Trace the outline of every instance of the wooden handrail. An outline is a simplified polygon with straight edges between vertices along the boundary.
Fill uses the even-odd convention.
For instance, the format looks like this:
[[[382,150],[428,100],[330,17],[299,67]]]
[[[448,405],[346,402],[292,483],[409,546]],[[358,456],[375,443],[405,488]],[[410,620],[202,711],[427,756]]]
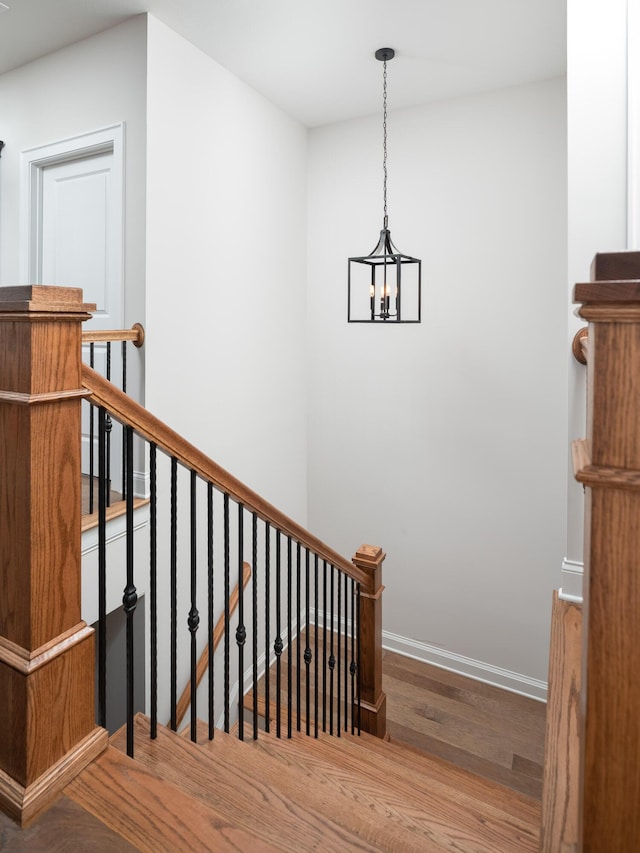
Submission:
[[[179,727],[190,705],[191,680],[189,680],[182,693],[176,705],[176,728]],[[204,648],[196,667],[196,689],[200,684],[204,674],[207,670],[209,661],[209,644],[207,643]],[[225,614],[223,613],[218,620],[213,632],[213,652],[215,652],[224,634]],[[235,611],[239,598],[239,587],[237,583],[229,598],[229,616]],[[245,589],[251,576],[251,566],[245,561],[243,567],[242,588]]]
[[[82,332],[82,339],[83,343],[132,341],[137,348],[142,347],[145,337],[145,333],[143,325],[139,323],[135,323],[130,330],[86,330]]]
[[[121,423],[131,427],[140,435],[186,467],[194,471],[200,477],[245,506],[250,511],[314,553],[362,585],[363,592],[375,594],[376,590],[370,573],[349,561],[253,491],[173,430],[105,379],[93,369],[82,364],[82,384],[91,393],[90,402],[105,408],[111,416]]]

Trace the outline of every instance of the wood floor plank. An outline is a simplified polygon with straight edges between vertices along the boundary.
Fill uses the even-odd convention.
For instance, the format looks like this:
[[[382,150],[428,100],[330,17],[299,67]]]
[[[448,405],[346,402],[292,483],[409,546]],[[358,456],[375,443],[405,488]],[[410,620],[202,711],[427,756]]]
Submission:
[[[497,732],[514,744],[521,744],[526,748],[525,752],[531,760],[538,760],[542,764],[545,723],[545,704],[478,681],[386,651],[383,661],[383,688],[390,679],[418,688],[416,694],[421,695],[437,707],[455,711],[456,715],[465,717],[473,723]]]
[[[156,853],[185,850],[214,851],[221,853],[244,851],[272,853],[278,848],[237,827],[223,815],[201,804],[164,780],[160,780],[138,763],[129,759],[112,746],[70,783],[65,790],[67,796],[122,836],[144,853]]]
[[[355,851],[370,853],[377,849],[353,833],[350,828],[341,826],[332,819],[330,808],[308,808],[284,795],[269,780],[269,762],[259,761],[260,753],[245,750],[245,744],[218,731],[212,749],[203,749],[206,737],[199,746],[184,738],[175,736],[165,729],[159,728],[157,741],[150,741],[148,720],[140,715],[136,719],[136,759],[159,777],[166,780],[187,794],[223,813],[236,825],[253,833],[282,850],[298,853],[301,839],[311,848],[336,853]],[[124,736],[120,734],[111,739],[112,745],[124,747]],[[225,742],[227,759],[220,758]]]
[[[447,742],[440,740],[438,736],[430,736],[390,721],[388,727],[392,742],[399,741],[413,746],[429,755],[436,756],[470,772],[502,785],[507,786],[520,793],[540,800],[542,792],[542,784],[541,780],[519,772],[477,755],[473,750],[462,749]]]
[[[72,849],[85,853],[135,853],[138,849],[72,800],[63,795],[44,813],[39,816],[24,830],[0,812],[0,849],[5,853],[69,853]]]

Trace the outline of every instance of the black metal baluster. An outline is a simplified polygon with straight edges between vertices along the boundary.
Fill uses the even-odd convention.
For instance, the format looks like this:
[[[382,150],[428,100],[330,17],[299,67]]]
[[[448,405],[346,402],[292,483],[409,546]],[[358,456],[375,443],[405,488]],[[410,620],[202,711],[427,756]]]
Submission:
[[[133,758],[134,752],[134,734],[133,730],[134,706],[134,627],[133,619],[137,603],[137,594],[134,582],[134,506],[133,483],[133,428],[126,426],[123,435],[126,447],[126,486],[127,490],[126,509],[126,573],[127,581],[123,597],[123,605],[126,616],[126,659],[127,681],[126,699],[127,707],[127,755]]]
[[[327,693],[327,563],[325,559],[323,562],[323,654],[322,677],[322,726],[323,732],[326,732],[326,715]]]
[[[287,627],[287,639],[288,643],[287,656],[287,736],[291,739],[292,733],[292,542],[291,537],[287,537]]]
[[[230,639],[229,635],[230,629],[230,547],[229,524],[229,495],[225,492],[224,497],[224,731],[228,734],[230,726],[230,699],[229,695],[230,685]]]
[[[351,594],[350,598],[351,604],[351,658],[350,665],[351,687],[351,734],[354,734],[355,726],[354,711],[355,713],[355,677],[356,673],[355,652],[356,622],[355,624],[355,582],[352,577],[351,582]]]
[[[244,694],[244,646],[246,639],[246,630],[244,622],[244,592],[243,577],[244,561],[243,557],[244,541],[243,525],[244,515],[244,507],[241,502],[238,506],[238,624],[236,632],[236,641],[238,648],[238,739],[244,741],[244,714],[243,710]]]
[[[99,617],[98,630],[98,713],[100,727],[106,727],[106,506],[106,411],[101,406],[98,411],[98,591],[99,595],[98,610]]]
[[[252,519],[252,614],[253,621],[252,626],[253,631],[252,642],[252,647],[253,657],[252,661],[253,681],[253,740],[258,739],[258,614],[257,610],[258,606],[258,590],[257,577],[258,571],[257,516],[256,512],[253,512]],[[268,670],[266,676],[268,679]]]
[[[357,719],[357,731],[359,736],[361,732],[361,663],[360,650],[361,628],[361,601],[360,597],[361,591],[360,583],[358,583],[356,588],[357,592],[356,598],[357,612],[357,632],[356,636],[357,646],[356,662],[357,670]]]
[[[208,682],[208,737],[210,741],[214,739],[215,722],[214,717],[215,710],[214,705],[214,562],[213,519],[213,484],[207,483],[207,545],[208,553],[207,557],[208,563]]]
[[[314,736],[318,738],[319,719],[318,698],[319,676],[318,635],[318,614],[319,576],[319,559],[317,553],[314,556],[314,607],[315,611],[314,616]]]
[[[171,463],[170,500],[171,504],[170,531],[170,680],[170,710],[171,714],[170,727],[173,731],[177,731],[177,592],[177,458],[171,457]]]
[[[296,725],[297,731],[301,731],[301,628],[301,546],[299,542],[297,543],[296,568],[296,708],[297,714]]]
[[[270,524],[268,520],[265,524],[265,732],[270,733],[270,648],[271,644],[270,629]]]
[[[191,659],[190,676],[190,702],[191,706],[190,725],[190,738],[192,742],[197,743],[197,650],[196,635],[199,625],[200,618],[197,606],[197,476],[195,471],[191,471],[190,512],[191,537],[190,542],[190,589],[191,605],[187,622],[190,635],[190,655]]]
[[[310,689],[311,685],[310,680],[310,666],[312,658],[309,635],[310,629],[310,574],[309,551],[310,550],[306,549],[305,564],[305,597],[306,645],[304,653],[304,659],[306,671],[306,702],[305,706],[306,724],[306,735],[310,736],[310,726],[311,722],[310,713]]]
[[[342,572],[338,570],[337,577],[337,693],[336,720],[337,737],[341,737],[341,641],[342,637],[341,616],[341,608]]]
[[[329,716],[329,732],[333,736],[333,715],[334,693],[334,670],[335,666],[334,645],[334,628],[335,624],[334,601],[334,585],[335,567],[331,564],[331,574],[330,597],[331,601],[330,614],[330,655],[329,659],[330,679]]]
[[[93,514],[94,510],[94,442],[95,438],[94,433],[94,406],[89,403],[89,514]],[[94,344],[92,341],[89,346],[90,356],[89,362],[92,369],[94,368]]]
[[[283,644],[281,634],[281,532],[278,528],[276,532],[276,639],[274,645],[274,650],[276,657],[276,737],[281,738],[281,656],[283,648]]]
[[[112,420],[108,412],[106,415],[106,475],[107,487],[106,498],[108,508],[111,504],[111,442]],[[106,348],[106,377],[110,382],[111,376],[111,343],[107,341]],[[124,482],[121,487],[124,489]]]
[[[121,341],[122,361],[122,392],[126,394],[126,341]],[[122,487],[123,491],[122,498],[126,499],[125,483],[126,479],[125,473],[126,469],[126,457],[124,443],[123,441],[121,466],[122,468]]]
[[[157,675],[157,447],[155,443],[150,443],[150,545],[150,641],[151,693],[151,739],[157,739],[157,686],[158,682]]]
[[[349,645],[348,641],[349,635],[349,621],[348,598],[349,578],[345,573],[344,578],[344,665],[343,669],[344,687],[343,696],[344,694],[344,704],[343,725],[344,731],[348,731],[348,688],[349,666]]]

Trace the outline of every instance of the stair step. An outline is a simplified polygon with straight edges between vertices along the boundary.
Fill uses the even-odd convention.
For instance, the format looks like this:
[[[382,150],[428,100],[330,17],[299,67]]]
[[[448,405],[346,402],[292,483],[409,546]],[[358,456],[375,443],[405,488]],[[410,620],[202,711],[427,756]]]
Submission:
[[[334,738],[324,734],[317,739],[298,735],[291,739],[278,739],[272,734],[263,734],[256,745],[287,765],[294,761],[314,778],[323,777],[333,781],[346,795],[357,801],[370,817],[374,812],[397,825],[422,834],[423,842],[437,845],[435,849],[457,850],[464,849],[485,849],[493,851],[538,851],[539,805],[536,819],[532,820],[533,811],[528,802],[518,815],[510,790],[495,786],[501,795],[494,800],[486,798],[480,803],[474,793],[473,779],[469,790],[465,784],[465,776],[456,774],[451,779],[431,777],[429,761],[425,763],[420,772],[396,765],[397,748],[390,744],[379,741],[377,751],[372,752],[352,737]],[[464,847],[465,838],[467,843],[486,844],[486,848]],[[379,748],[386,750],[388,754],[382,755]],[[374,786],[372,779],[379,780]]]
[[[444,781],[449,787],[460,785],[476,800],[480,800],[490,806],[499,801],[503,809],[514,817],[539,826],[541,817],[540,804],[538,800],[463,769],[439,757],[429,755],[423,751],[397,740],[393,740],[393,770],[398,773],[400,766],[420,775],[427,773],[431,782]],[[351,739],[365,750],[372,750],[384,760],[389,760],[390,756],[387,742],[363,731],[360,735],[343,732],[340,738]],[[261,723],[259,731],[264,732],[264,720],[266,707],[264,696],[258,695],[258,712]],[[275,733],[275,723],[277,706],[274,702],[270,702],[271,735]],[[282,708],[281,735],[286,738],[287,730],[287,708]],[[253,698],[250,691],[245,697],[244,710],[253,712]],[[247,719],[245,723],[245,739],[252,738],[252,723]],[[306,720],[302,717],[302,735],[306,736]],[[197,736],[207,738],[206,730]],[[296,728],[295,714],[292,728]],[[313,721],[310,728],[313,737]],[[294,736],[299,735],[295,730]]]
[[[368,752],[373,751],[383,760],[390,760],[390,746],[393,751],[393,769],[398,773],[403,766],[411,773],[416,773],[421,777],[427,776],[431,784],[442,783],[450,787],[458,787],[465,790],[474,800],[484,802],[488,805],[494,805],[499,802],[500,807],[517,818],[539,825],[541,814],[541,806],[538,800],[478,775],[472,773],[437,756],[431,756],[416,748],[395,740],[385,741],[364,732],[360,735],[343,734],[344,741],[348,740]]]
[[[161,779],[138,761],[133,761],[111,746],[65,788],[65,794],[141,851],[156,853],[160,851],[195,850],[220,852],[244,850],[263,853],[272,853],[280,848],[262,840],[254,834],[236,826],[230,817],[195,799],[179,788]]]
[[[232,822],[281,850],[300,851],[303,839],[307,848],[340,853],[344,851],[372,851],[380,849],[369,844],[350,830],[333,821],[314,797],[312,809],[286,795],[271,782],[282,769],[267,755],[263,755],[221,731],[217,731],[213,743],[207,740],[207,726],[203,722],[199,730],[204,734],[203,743],[198,745],[159,726],[157,741],[149,740],[149,719],[138,714],[135,721],[135,757],[138,762],[197,801],[209,804]],[[124,748],[125,738],[124,731],[111,737],[112,746]]]

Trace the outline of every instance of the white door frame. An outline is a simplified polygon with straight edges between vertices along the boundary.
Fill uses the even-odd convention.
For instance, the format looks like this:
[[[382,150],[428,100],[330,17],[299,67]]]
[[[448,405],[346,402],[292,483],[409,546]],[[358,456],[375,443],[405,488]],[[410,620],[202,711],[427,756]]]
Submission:
[[[124,123],[115,125],[45,145],[21,151],[21,228],[20,283],[25,284],[40,283],[42,231],[41,210],[43,171],[48,166],[104,152],[111,152],[113,156],[113,171],[117,196],[115,207],[117,218],[116,233],[120,234],[120,239],[114,241],[112,264],[119,273],[120,293],[116,295],[122,319],[124,323],[124,259],[123,255],[124,233]]]

